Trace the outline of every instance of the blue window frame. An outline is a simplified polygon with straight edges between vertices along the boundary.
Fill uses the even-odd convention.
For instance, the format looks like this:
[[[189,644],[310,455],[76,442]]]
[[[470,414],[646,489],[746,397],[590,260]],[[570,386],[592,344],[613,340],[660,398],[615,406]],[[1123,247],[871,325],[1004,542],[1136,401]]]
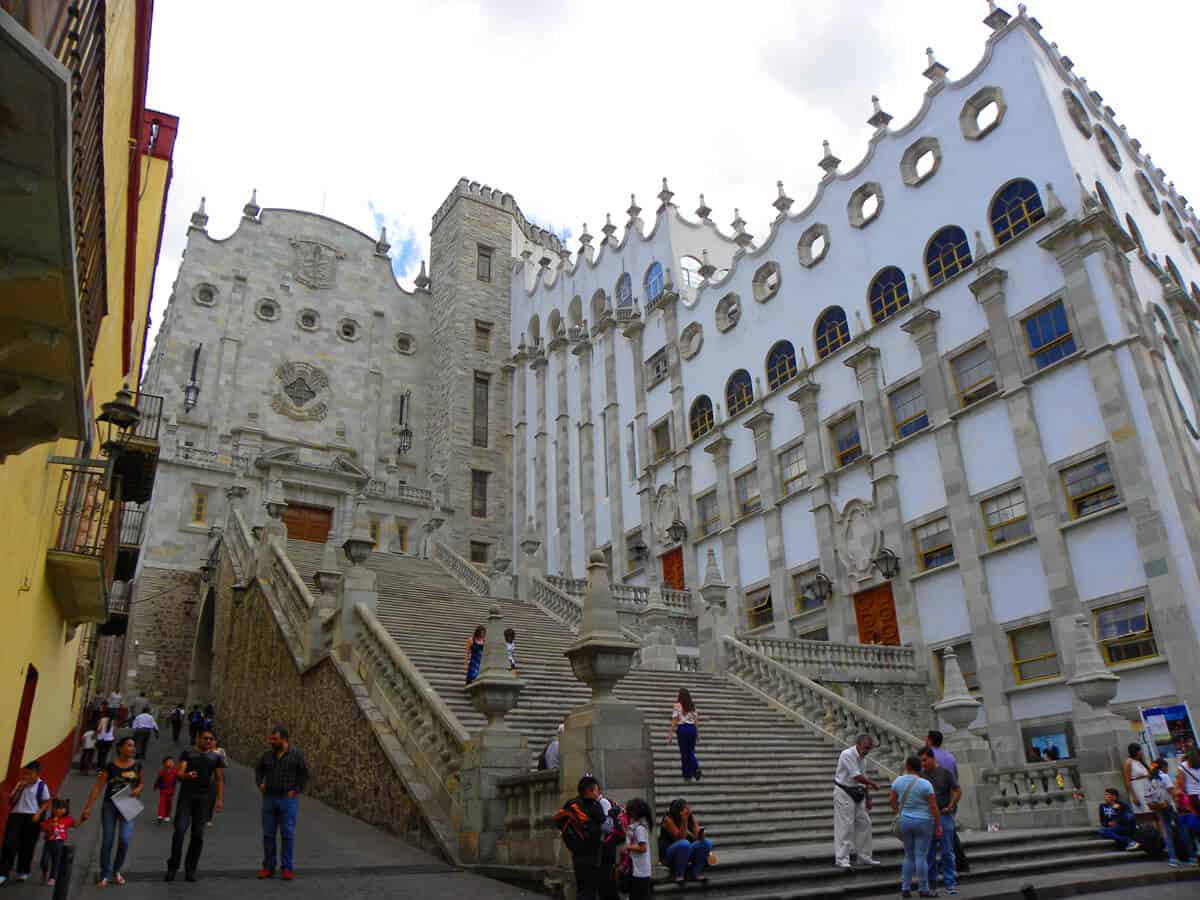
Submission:
[[[1077,349],[1075,341],[1070,329],[1063,303],[1059,300],[1051,304],[1024,320],[1023,325],[1029,352],[1037,369],[1042,369],[1074,353]]]
[[[845,311],[840,307],[835,306],[828,309],[819,317],[815,330],[815,342],[818,358],[822,359],[827,357],[849,341],[849,332]]]
[[[889,266],[880,271],[871,282],[869,293],[869,304],[873,321],[877,324],[886,320],[908,305],[910,301],[906,278],[902,270],[894,266]]]
[[[645,278],[645,285],[647,300],[648,303],[658,299],[664,289],[664,271],[662,265],[657,262],[653,262],[647,271]]]
[[[930,242],[926,251],[926,267],[932,289],[936,288],[972,265],[972,257],[966,233],[959,226],[947,226],[936,233]]]
[[[990,221],[998,246],[1003,246],[1044,218],[1045,214],[1039,193],[1035,185],[1027,179],[1017,179],[1007,185],[1002,189],[993,202],[990,213]]]

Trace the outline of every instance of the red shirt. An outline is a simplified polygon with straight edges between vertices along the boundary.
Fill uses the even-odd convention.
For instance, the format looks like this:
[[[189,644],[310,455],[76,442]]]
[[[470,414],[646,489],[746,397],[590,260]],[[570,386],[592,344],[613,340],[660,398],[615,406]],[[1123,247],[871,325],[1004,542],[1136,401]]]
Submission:
[[[161,792],[173,794],[175,790],[177,775],[176,768],[169,769],[164,767],[158,774],[155,786],[159,788]]]
[[[48,819],[43,822],[41,827],[47,841],[66,841],[68,834],[68,829],[74,827],[78,824],[74,818],[70,816],[64,816],[56,818]]]

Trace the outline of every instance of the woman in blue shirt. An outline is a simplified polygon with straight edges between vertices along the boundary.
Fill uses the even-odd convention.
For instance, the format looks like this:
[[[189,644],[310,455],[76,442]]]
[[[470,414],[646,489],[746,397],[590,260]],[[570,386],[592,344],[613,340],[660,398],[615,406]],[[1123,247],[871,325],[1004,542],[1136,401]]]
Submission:
[[[905,759],[905,773],[897,778],[891,786],[889,799],[893,812],[899,815],[901,837],[904,847],[904,858],[902,868],[902,897],[911,897],[913,872],[915,866],[920,897],[938,896],[931,886],[927,862],[928,849],[933,838],[942,834],[939,810],[932,784],[918,774],[921,770],[919,756],[911,755]]]

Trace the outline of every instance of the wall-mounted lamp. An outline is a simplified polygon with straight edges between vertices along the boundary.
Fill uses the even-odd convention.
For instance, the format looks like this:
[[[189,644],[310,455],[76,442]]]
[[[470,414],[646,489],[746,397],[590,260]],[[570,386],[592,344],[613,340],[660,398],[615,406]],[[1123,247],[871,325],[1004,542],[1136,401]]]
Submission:
[[[830,579],[819,570],[810,582],[804,587],[803,592],[805,597],[824,605],[832,595],[832,583]]]
[[[887,547],[883,547],[871,562],[885,579],[890,580],[896,577],[900,570],[900,561],[897,555]]]
[[[681,520],[677,518],[667,527],[667,534],[670,540],[674,543],[682,544],[686,540],[688,532],[685,524]]]
[[[190,411],[197,405],[200,388],[197,377],[200,357],[203,345],[199,343],[194,351],[190,376],[184,387],[184,405],[185,411]]]

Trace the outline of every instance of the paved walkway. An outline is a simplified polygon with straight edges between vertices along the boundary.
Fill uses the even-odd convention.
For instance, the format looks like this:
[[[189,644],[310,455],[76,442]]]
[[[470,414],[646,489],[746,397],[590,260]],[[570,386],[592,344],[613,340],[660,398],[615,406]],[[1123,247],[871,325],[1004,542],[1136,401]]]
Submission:
[[[387,833],[342,814],[309,797],[301,798],[296,841],[297,878],[291,883],[255,880],[254,874],[261,860],[262,844],[259,817],[259,798],[250,768],[232,764],[226,773],[225,809],[207,831],[197,883],[184,882],[182,870],[176,882],[167,884],[162,879],[170,849],[172,825],[156,823],[157,794],[150,789],[161,758],[173,749],[168,739],[149,749],[144,801],[148,807],[137,822],[124,872],[128,885],[99,889],[94,884],[98,868],[100,817],[95,809],[89,822],[72,834],[77,856],[71,897],[92,900],[116,895],[121,900],[185,897],[195,900],[249,896],[261,897],[326,898],[332,896],[364,898],[419,896],[424,900],[468,900],[472,898],[519,900],[537,895],[453,867]],[[72,773],[64,789],[76,813],[81,810],[94,779]],[[16,887],[16,896],[48,898],[50,893],[40,885]]]

